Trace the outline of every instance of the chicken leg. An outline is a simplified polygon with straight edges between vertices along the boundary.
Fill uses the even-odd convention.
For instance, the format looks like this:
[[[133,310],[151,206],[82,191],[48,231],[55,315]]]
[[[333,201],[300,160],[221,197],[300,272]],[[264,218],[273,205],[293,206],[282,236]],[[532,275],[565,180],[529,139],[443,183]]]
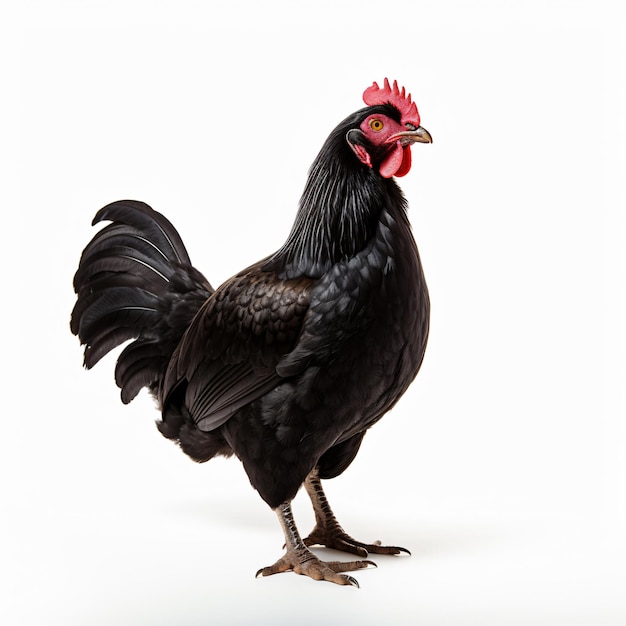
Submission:
[[[316,525],[304,542],[305,546],[322,545],[337,550],[355,554],[361,557],[366,557],[368,553],[396,555],[402,553],[411,554],[407,549],[396,546],[382,546],[380,541],[368,544],[357,541],[347,534],[340,525],[334,515],[323,490],[317,469],[314,469],[306,478],[304,485],[313,505],[316,521]]]
[[[291,570],[298,574],[306,575],[316,580],[324,580],[343,585],[351,585],[359,588],[358,582],[351,576],[341,573],[366,568],[370,565],[377,566],[372,561],[364,560],[348,562],[334,561],[324,562],[312,553],[304,543],[298,531],[293,518],[290,502],[286,502],[275,509],[284,532],[286,549],[285,555],[272,565],[261,569],[257,572],[256,577],[270,575]]]

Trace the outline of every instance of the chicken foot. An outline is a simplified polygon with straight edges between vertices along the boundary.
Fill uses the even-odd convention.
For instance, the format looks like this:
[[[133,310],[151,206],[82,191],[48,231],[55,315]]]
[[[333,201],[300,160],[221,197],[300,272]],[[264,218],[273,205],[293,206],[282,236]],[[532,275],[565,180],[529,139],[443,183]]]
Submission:
[[[344,531],[336,519],[323,490],[317,468],[307,476],[304,485],[313,505],[316,521],[316,525],[304,542],[305,546],[322,545],[337,550],[355,554],[361,557],[365,557],[370,553],[396,555],[402,553],[410,554],[409,550],[396,546],[383,546],[380,541],[376,541],[371,544],[362,543],[354,539]]]
[[[316,580],[324,580],[343,585],[351,585],[359,588],[357,580],[351,576],[341,573],[366,568],[371,565],[377,567],[372,561],[364,560],[347,562],[337,561],[324,562],[311,552],[303,541],[296,527],[291,508],[290,502],[286,502],[275,509],[284,532],[286,549],[285,555],[272,565],[261,569],[256,573],[256,577],[270,575],[287,571],[293,571],[298,574],[306,575]]]

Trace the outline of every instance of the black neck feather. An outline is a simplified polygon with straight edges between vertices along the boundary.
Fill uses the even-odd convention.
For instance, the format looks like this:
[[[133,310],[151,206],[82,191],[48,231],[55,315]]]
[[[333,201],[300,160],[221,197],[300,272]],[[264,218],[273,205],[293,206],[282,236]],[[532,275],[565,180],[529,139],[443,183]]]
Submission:
[[[311,167],[293,227],[284,245],[264,264],[264,269],[275,271],[284,279],[304,276],[315,278],[320,277],[338,262],[350,258],[365,247],[368,241],[374,236],[379,218],[389,201],[391,195],[401,201],[402,194],[393,180],[383,178],[372,169],[360,163],[350,148],[345,137],[348,130],[355,127],[363,117],[363,111],[359,111],[345,120],[331,133]]]

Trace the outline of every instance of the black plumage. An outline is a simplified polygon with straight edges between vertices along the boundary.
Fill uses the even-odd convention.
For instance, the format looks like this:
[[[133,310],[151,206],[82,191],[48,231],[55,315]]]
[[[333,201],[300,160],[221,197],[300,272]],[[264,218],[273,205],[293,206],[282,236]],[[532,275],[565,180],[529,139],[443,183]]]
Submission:
[[[396,403],[416,375],[422,361],[428,335],[429,301],[425,280],[407,216],[405,199],[394,179],[381,173],[392,149],[400,160],[413,142],[430,142],[430,136],[412,118],[409,122],[392,89],[389,102],[367,107],[346,118],[330,135],[311,168],[292,231],[281,249],[215,288],[192,265],[181,239],[169,221],[144,203],[129,200],[112,203],[98,212],[93,222],[110,221],[85,248],[73,282],[78,298],[72,314],[71,329],[85,345],[85,365],[90,368],[109,351],[131,338],[118,359],[115,375],[124,402],[130,402],[144,386],[157,398],[162,414],[158,429],[197,461],[206,461],[218,454],[238,456],[258,494],[278,513],[286,537],[287,553],[274,565],[259,571],[265,575],[289,569],[342,584],[357,584],[353,578],[340,573],[369,565],[370,561],[322,563],[305,546],[317,542],[364,556],[369,552],[398,553],[402,548],[359,543],[346,534],[336,521],[322,491],[320,480],[340,475],[354,459],[366,431]],[[288,504],[303,484],[311,497],[318,525],[307,539],[300,539]],[[364,126],[373,116],[398,131],[383,143]]]

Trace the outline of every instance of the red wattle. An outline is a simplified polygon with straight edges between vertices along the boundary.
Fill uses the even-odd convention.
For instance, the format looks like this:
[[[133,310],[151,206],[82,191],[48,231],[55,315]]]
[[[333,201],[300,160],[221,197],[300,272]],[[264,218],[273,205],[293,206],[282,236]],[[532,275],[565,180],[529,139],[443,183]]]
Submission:
[[[403,160],[401,165],[395,175],[397,177],[401,177],[407,174],[411,168],[412,160],[411,150],[410,146],[406,146],[403,150]]]
[[[401,177],[407,174],[411,167],[411,154],[410,147],[408,146],[403,147],[400,141],[398,141],[395,147],[383,161],[379,171],[381,175],[386,178],[389,178],[393,176]]]
[[[403,159],[403,148],[400,141],[398,141],[395,147],[383,161],[379,171],[381,175],[386,178],[389,178],[395,175],[398,170],[402,167]]]

